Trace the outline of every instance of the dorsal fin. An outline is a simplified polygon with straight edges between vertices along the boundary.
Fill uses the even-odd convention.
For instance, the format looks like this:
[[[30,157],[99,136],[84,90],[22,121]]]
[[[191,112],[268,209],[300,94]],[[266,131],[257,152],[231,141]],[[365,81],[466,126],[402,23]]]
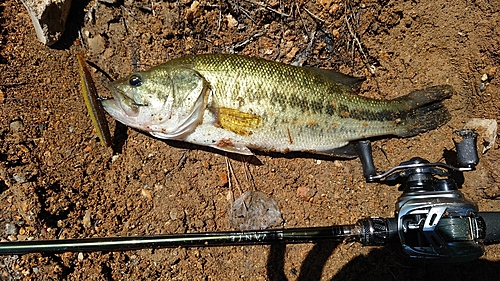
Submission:
[[[342,84],[346,89],[353,91],[358,91],[361,85],[366,79],[365,77],[355,77],[338,72],[332,70],[315,68],[306,66],[305,68],[309,69],[312,72],[318,75],[320,75],[326,78],[326,79],[334,81],[334,82]]]

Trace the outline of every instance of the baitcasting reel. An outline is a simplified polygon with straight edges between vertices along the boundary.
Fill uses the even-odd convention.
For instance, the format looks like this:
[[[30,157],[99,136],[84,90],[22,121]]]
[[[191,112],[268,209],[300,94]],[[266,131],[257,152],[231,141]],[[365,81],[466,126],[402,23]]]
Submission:
[[[399,183],[403,191],[396,204],[395,222],[387,224],[388,229],[397,227],[397,232],[404,251],[411,257],[415,258],[438,259],[442,261],[463,261],[476,259],[482,255],[484,250],[483,241],[486,235],[486,223],[479,214],[477,205],[465,198],[459,190],[455,181],[450,173],[474,170],[478,162],[476,143],[477,134],[471,130],[460,130],[454,132],[454,139],[456,147],[458,168],[441,163],[431,163],[423,158],[417,157],[405,162],[380,175],[376,174],[371,153],[371,147],[369,141],[362,141],[357,145],[366,180],[370,182],[378,181],[390,184]]]

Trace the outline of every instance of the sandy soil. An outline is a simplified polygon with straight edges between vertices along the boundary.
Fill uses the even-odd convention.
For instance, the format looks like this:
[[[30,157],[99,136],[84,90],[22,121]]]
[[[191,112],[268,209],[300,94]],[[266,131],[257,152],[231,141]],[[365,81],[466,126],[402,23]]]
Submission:
[[[240,195],[234,183],[229,189],[225,155],[213,150],[182,143],[160,141],[109,120],[114,138],[113,148],[104,148],[93,131],[80,91],[76,53],[83,52],[86,58],[114,78],[188,54],[211,53],[235,53],[253,55],[288,63],[300,61],[306,65],[335,69],[347,74],[367,77],[360,94],[377,98],[393,98],[430,85],[451,84],[458,92],[447,104],[454,117],[448,124],[438,129],[407,139],[381,139],[374,142],[375,164],[382,172],[416,155],[432,161],[443,161],[444,152],[454,148],[450,133],[471,118],[500,119],[500,2],[491,0],[377,1],[270,1],[263,6],[251,1],[121,1],[117,4],[107,4],[96,1],[74,1],[66,32],[60,43],[50,48],[38,42],[28,14],[20,1],[1,0],[0,7],[0,232],[2,238],[11,240],[98,237],[231,230],[228,215],[230,192]],[[500,246],[488,246],[481,260],[459,265],[418,264],[405,258],[398,244],[377,248],[362,247],[358,244],[325,242],[317,244],[146,250],[102,253],[33,254],[0,257],[0,277],[9,280],[384,280],[493,280],[498,277]],[[392,217],[399,192],[394,186],[365,183],[359,160],[340,160],[310,155],[258,154],[259,166],[239,157],[228,157],[242,190],[259,190],[275,199],[282,212],[285,228],[353,223],[365,216]],[[499,149],[497,144],[483,156],[477,170],[466,174],[462,192],[484,211],[500,210]],[[93,71],[94,78],[103,96],[109,95],[104,86],[109,82],[99,71]],[[6,224],[18,226],[12,234],[5,230]],[[90,225],[83,217],[90,214]]]

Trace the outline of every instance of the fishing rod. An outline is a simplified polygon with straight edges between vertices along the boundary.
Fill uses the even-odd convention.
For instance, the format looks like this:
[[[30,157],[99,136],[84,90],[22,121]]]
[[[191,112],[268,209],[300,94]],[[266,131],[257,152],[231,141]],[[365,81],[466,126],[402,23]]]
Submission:
[[[321,227],[197,233],[95,238],[21,241],[0,243],[0,255],[21,254],[40,252],[55,253],[101,251],[121,251],[151,248],[196,247],[249,245],[281,243],[299,243],[316,242],[321,240],[336,241],[351,241],[358,242],[365,246],[382,246],[397,238],[401,243],[403,251],[413,258],[428,259],[451,262],[459,262],[477,259],[483,254],[485,244],[500,243],[500,212],[479,212],[476,204],[465,198],[452,177],[452,173],[470,171],[474,170],[479,161],[476,146],[477,133],[472,130],[459,130],[454,132],[454,140],[457,152],[457,167],[442,163],[432,163],[422,158],[416,157],[378,175],[373,161],[370,141],[360,141],[357,146],[358,152],[363,168],[364,177],[369,182],[378,182],[390,184],[400,184],[403,191],[396,204],[395,218],[382,218],[376,217],[364,218],[351,225],[337,225]]]

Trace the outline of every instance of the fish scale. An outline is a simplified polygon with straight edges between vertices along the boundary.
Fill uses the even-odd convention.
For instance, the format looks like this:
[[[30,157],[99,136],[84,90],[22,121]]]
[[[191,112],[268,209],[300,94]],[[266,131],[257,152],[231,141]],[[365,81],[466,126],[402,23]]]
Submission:
[[[375,100],[355,95],[353,89],[363,80],[329,70],[307,67],[297,67],[263,59],[237,55],[207,54],[175,59],[146,71],[136,73],[111,83],[110,88],[115,99],[103,101],[103,106],[111,115],[124,124],[147,132],[159,138],[171,138],[213,147],[221,150],[243,154],[251,154],[250,149],[281,152],[298,151],[339,154],[337,149],[354,140],[384,135],[411,136],[437,127],[447,122],[451,117],[441,102],[453,94],[452,86],[444,85],[430,87],[393,100]],[[132,78],[140,77],[141,85],[131,85]],[[169,117],[158,121],[154,114],[159,114]],[[134,107],[134,103],[144,105]],[[122,112],[133,112],[127,115]]]

